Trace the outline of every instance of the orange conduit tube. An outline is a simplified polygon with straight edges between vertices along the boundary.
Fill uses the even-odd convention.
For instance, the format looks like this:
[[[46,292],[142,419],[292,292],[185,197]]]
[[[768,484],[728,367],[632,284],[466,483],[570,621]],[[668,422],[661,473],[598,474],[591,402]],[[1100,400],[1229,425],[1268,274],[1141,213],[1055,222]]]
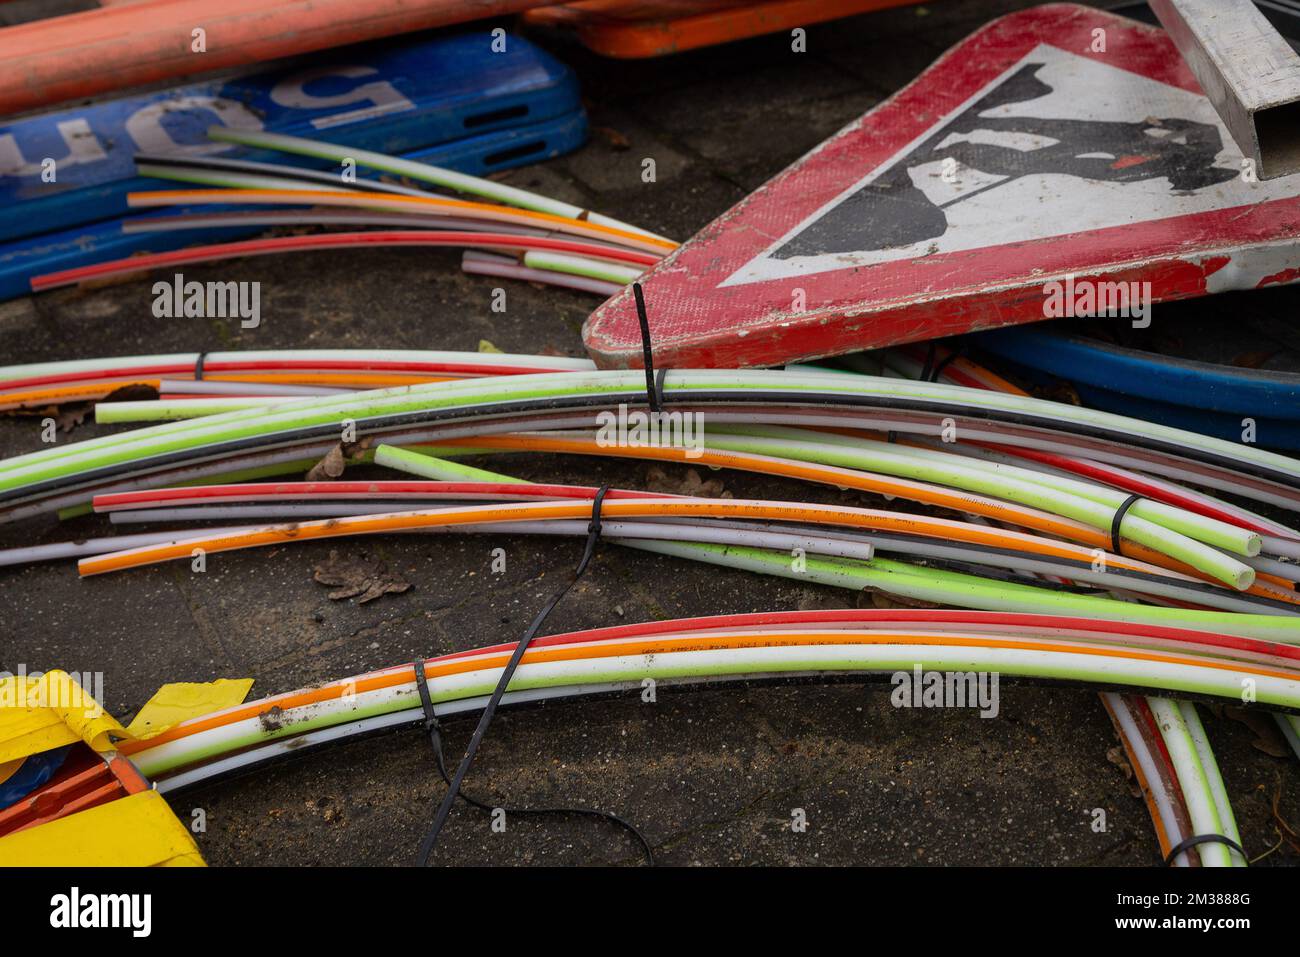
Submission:
[[[681,462],[796,479],[843,488],[850,488],[971,513],[1105,550],[1110,547],[1109,533],[1078,522],[1025,506],[920,482],[742,452],[672,448],[601,445],[593,438],[555,437],[530,434],[501,434],[460,438],[443,442],[419,442],[417,447],[435,450],[465,448],[581,454]],[[1217,579],[1143,545],[1124,539],[1123,547],[1127,557],[1219,585]],[[1257,583],[1262,579],[1282,587],[1284,594],[1254,584],[1244,592],[1300,604],[1300,598],[1283,580],[1257,574]]]
[[[335,206],[447,214],[469,219],[506,222],[556,232],[562,232],[654,253],[667,254],[678,247],[674,242],[574,218],[494,204],[447,198],[439,196],[413,197],[339,191],[233,189],[197,189],[193,190],[165,190],[128,193],[128,205],[133,208],[149,208],[175,205],[228,204]]]
[[[1014,649],[1052,653],[1066,653],[1200,667],[1296,681],[1300,672],[1268,668],[1236,661],[1229,662],[1193,656],[1082,643],[1033,640],[1015,640],[979,635],[918,633],[900,630],[896,632],[809,631],[729,634],[719,633],[534,647],[525,651],[521,664],[592,659],[630,655],[658,655],[684,651],[828,645],[880,645],[899,644],[929,646]],[[129,755],[201,732],[263,714],[273,709],[284,711],[342,697],[411,683],[412,671],[407,667],[374,673],[241,706],[185,722],[147,740],[122,742],[119,750]],[[508,651],[426,662],[425,672],[428,679],[505,666],[512,652]]]
[[[38,408],[66,403],[93,401],[101,399],[119,389],[136,386],[159,390],[161,379],[133,379],[106,383],[6,392],[0,392],[0,411],[30,408]]]
[[[360,390],[440,382],[467,377],[438,375],[362,373],[280,373],[214,374],[203,377],[207,381],[261,384],[312,385],[355,388]],[[101,400],[119,389],[133,386],[148,387],[160,392],[163,379],[125,379],[82,385],[7,392],[0,391],[0,411],[40,407],[69,403]],[[193,381],[192,376],[167,380],[176,382]],[[295,397],[287,396],[285,402]]]
[[[194,538],[83,559],[79,564],[81,576],[90,576],[190,556],[195,548],[215,553],[294,541],[425,528],[504,522],[590,518],[591,505],[586,502],[535,502],[434,509],[285,524],[204,537],[200,529]],[[869,529],[961,541],[1077,561],[1093,562],[1095,555],[1087,549],[1022,533],[939,518],[839,506],[719,499],[607,500],[602,508],[602,517],[700,517],[795,522]],[[1150,565],[1107,554],[1107,563],[1121,569],[1156,572]]]

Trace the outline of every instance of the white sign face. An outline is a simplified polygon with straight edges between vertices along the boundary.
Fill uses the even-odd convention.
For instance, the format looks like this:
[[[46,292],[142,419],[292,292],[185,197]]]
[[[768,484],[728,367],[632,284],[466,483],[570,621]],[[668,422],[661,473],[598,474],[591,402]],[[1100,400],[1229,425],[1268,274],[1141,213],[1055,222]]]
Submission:
[[[1280,199],[1300,194],[1300,174],[1257,183],[1244,167],[1241,153],[1205,96],[1043,43],[879,167],[859,180],[727,278],[721,288],[1105,229]]]

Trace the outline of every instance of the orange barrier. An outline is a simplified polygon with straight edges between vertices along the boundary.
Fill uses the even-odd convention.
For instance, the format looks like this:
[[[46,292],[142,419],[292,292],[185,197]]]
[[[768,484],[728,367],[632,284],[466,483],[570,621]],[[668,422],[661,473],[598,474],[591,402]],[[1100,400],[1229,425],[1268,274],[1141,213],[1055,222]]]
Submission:
[[[151,786],[128,759],[117,753],[101,755],[78,743],[65,764],[48,783],[0,811],[0,837],[32,828],[129,795],[148,791]]]
[[[739,0],[581,0],[577,2],[533,10],[524,15],[527,23],[572,29],[584,45],[605,56],[620,58],[648,58],[710,46],[878,10],[917,4],[923,0],[772,0],[756,3]]]
[[[0,114],[11,114],[75,98],[329,48],[424,29],[519,12],[543,4],[544,0],[327,0],[122,0],[100,9],[21,24],[0,30]],[[195,30],[202,30],[203,52],[196,52]]]

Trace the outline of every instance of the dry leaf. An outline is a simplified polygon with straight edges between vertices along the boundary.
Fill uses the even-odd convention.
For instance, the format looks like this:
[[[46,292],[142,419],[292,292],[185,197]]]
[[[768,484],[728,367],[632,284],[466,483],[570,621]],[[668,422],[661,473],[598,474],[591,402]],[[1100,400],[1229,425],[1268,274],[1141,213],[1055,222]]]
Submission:
[[[329,450],[324,457],[309,470],[305,477],[306,481],[325,481],[339,478],[343,473],[349,460],[370,447],[373,438],[368,437],[356,443],[340,443]]]
[[[1222,709],[1226,717],[1246,726],[1255,736],[1251,743],[1254,748],[1272,757],[1281,758],[1287,757],[1291,753],[1289,747],[1272,719],[1263,711],[1227,706]]]
[[[100,402],[145,401],[157,400],[159,396],[158,390],[152,386],[137,383],[133,383],[119,387],[106,395]]]
[[[1031,394],[1035,397],[1048,400],[1077,406],[1081,406],[1082,402],[1075,388],[1072,384],[1064,382],[1058,382],[1048,385],[1039,386],[1030,389]]]
[[[56,422],[58,431],[62,433],[68,433],[84,422],[87,416],[93,409],[93,403],[78,403],[61,407]]]
[[[1121,770],[1127,779],[1131,779],[1134,775],[1133,769],[1123,748],[1119,746],[1113,746],[1107,750],[1106,755],[1107,760]]]
[[[1242,368],[1255,369],[1261,368],[1264,364],[1276,354],[1275,350],[1248,351],[1232,358],[1231,365]]]
[[[329,450],[323,458],[306,473],[306,480],[310,482],[337,479],[344,471],[346,463],[342,442]]]
[[[631,148],[631,141],[623,134],[614,128],[601,126],[591,127],[591,132],[596,134],[605,140],[610,147],[616,151],[625,151]]]
[[[397,573],[390,572],[383,561],[363,555],[351,558],[340,558],[337,551],[332,550],[328,560],[317,565],[314,571],[314,580],[324,585],[334,588],[327,596],[332,600],[340,600],[359,596],[358,603],[363,604],[389,593],[402,593],[410,589],[411,585]]]
[[[1138,783],[1132,766],[1124,749],[1119,746],[1112,746],[1106,753],[1107,760],[1122,771],[1128,784],[1131,795],[1138,798],[1142,797],[1142,790]]]
[[[915,608],[934,609],[945,607],[940,604],[893,593],[873,587],[863,588],[858,597],[858,607],[873,607],[881,609]]]
[[[730,498],[731,494],[725,490],[720,479],[713,478],[704,481],[696,469],[688,469],[683,473],[672,476],[659,466],[653,465],[646,470],[646,484],[655,490],[698,497]]]

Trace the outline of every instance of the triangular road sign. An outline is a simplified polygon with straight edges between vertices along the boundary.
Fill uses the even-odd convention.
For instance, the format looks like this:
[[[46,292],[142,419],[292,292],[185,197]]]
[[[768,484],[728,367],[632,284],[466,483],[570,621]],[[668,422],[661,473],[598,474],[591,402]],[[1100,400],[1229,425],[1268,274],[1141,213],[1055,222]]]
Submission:
[[[656,365],[716,367],[771,365],[1045,318],[1079,290],[1078,313],[1096,300],[1137,310],[1143,304],[1300,280],[1300,174],[1260,182],[1162,30],[1085,7],[1055,3],[999,18],[951,50],[912,84],[817,148],[711,224],[643,277]],[[639,366],[641,339],[631,290],[624,290],[596,310],[583,328],[586,345],[599,366]]]

